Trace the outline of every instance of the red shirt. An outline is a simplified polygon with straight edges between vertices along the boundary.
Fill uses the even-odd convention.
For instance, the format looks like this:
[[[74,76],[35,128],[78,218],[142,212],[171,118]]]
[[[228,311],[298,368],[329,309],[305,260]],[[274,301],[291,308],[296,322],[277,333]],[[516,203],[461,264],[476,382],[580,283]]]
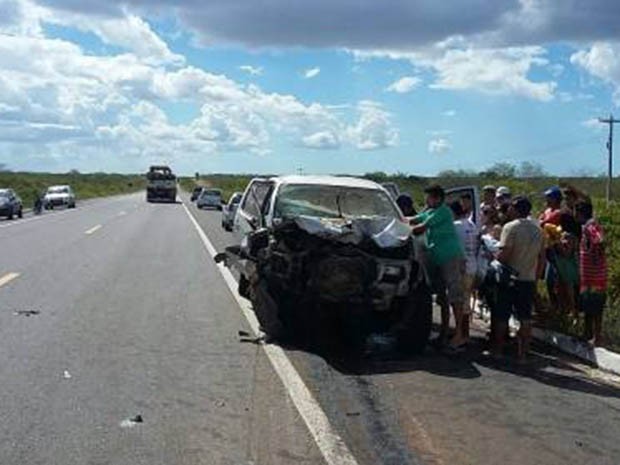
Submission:
[[[560,225],[561,213],[561,209],[556,209],[548,208],[540,215],[539,220],[542,226],[548,223],[556,225]]]
[[[581,292],[589,291],[600,292],[606,292],[607,288],[607,266],[603,241],[604,237],[602,227],[594,219],[590,219],[582,228],[582,236],[580,244],[579,264],[580,272],[580,288]]]

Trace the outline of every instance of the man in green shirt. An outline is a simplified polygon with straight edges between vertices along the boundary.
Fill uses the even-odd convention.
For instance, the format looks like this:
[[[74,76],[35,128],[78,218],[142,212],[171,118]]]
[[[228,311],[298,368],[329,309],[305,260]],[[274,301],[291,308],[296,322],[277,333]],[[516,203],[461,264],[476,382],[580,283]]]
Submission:
[[[468,341],[464,329],[464,299],[463,278],[465,262],[463,249],[455,228],[453,214],[449,207],[444,204],[445,193],[442,187],[438,185],[432,185],[425,189],[427,209],[412,219],[413,231],[415,235],[425,234],[426,242],[426,264],[439,300],[447,293],[448,302],[452,306],[456,327],[455,334],[450,343],[451,349],[461,349]],[[442,305],[442,321],[441,336],[446,337],[449,326],[449,311],[446,305]]]

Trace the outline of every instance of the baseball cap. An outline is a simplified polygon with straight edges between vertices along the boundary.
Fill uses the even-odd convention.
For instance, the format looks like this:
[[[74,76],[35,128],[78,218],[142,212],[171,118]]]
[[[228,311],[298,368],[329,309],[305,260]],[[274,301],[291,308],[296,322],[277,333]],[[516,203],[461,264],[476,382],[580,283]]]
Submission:
[[[495,192],[497,190],[495,185],[485,185],[482,190],[485,191],[491,191]]]
[[[556,186],[555,186],[548,188],[544,193],[545,197],[548,197],[557,199],[561,199],[562,197],[562,192],[560,188]]]
[[[509,188],[505,186],[500,186],[496,191],[496,197],[509,196],[511,195],[511,192]]]

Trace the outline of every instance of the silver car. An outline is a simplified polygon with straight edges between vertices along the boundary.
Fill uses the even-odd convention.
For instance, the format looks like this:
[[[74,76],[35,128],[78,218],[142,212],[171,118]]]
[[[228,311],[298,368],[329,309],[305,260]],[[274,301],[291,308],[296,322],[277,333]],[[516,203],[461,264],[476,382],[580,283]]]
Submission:
[[[239,204],[244,193],[238,192],[234,192],[230,198],[227,204],[224,205],[222,209],[222,228],[228,231],[232,231],[234,220],[235,215]]]
[[[203,188],[196,202],[198,208],[214,208],[222,211],[222,194],[221,190],[217,189],[207,188]]]

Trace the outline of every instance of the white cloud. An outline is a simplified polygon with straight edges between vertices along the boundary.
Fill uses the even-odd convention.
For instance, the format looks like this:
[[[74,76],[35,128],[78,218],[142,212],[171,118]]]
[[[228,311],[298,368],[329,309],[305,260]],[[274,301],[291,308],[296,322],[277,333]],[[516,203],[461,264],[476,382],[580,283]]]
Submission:
[[[571,55],[570,60],[572,64],[582,68],[591,75],[611,85],[614,90],[614,100],[616,105],[620,105],[620,42],[597,42],[587,49],[578,51]]]
[[[302,138],[302,142],[305,147],[315,149],[336,149],[340,147],[340,141],[338,137],[335,133],[328,131],[320,131]]]
[[[589,129],[599,132],[606,128],[607,126],[600,122],[598,118],[590,118],[581,122],[581,125]]]
[[[241,65],[243,66],[239,66],[239,69],[251,75],[256,76],[261,76],[263,73],[263,67],[256,67],[249,65]]]
[[[457,113],[456,110],[450,109],[442,112],[442,115],[448,117],[452,117],[456,116]]]
[[[413,76],[406,76],[401,78],[389,85],[386,89],[386,91],[400,93],[407,93],[418,87],[421,82],[420,78]]]
[[[57,168],[65,164],[106,168],[113,166],[141,166],[151,160],[165,160],[170,163],[176,158],[201,156],[229,151],[250,151],[257,154],[269,153],[274,135],[293,146],[337,149],[345,145],[365,150],[387,148],[397,142],[397,131],[391,124],[389,114],[377,104],[362,102],[357,107],[301,102],[296,96],[266,92],[254,85],[244,85],[229,78],[172,60],[164,62],[153,59],[155,52],[141,53],[127,52],[110,55],[87,54],[77,45],[68,41],[35,36],[0,34],[0,151],[7,156],[11,153],[18,163],[35,162],[38,169]],[[182,125],[172,122],[164,109],[168,103],[184,102],[197,107],[200,114]],[[112,163],[122,159],[135,164],[125,165]],[[346,123],[352,112],[356,123]]]
[[[59,22],[72,25],[92,32],[101,38],[104,43],[116,46],[133,53],[138,57],[155,64],[167,64],[182,65],[185,60],[183,56],[173,53],[165,42],[153,31],[148,23],[136,15],[128,15],[124,17],[104,20],[97,18],[86,18],[82,17],[70,19],[65,15],[54,15],[54,19]]]
[[[428,144],[428,152],[434,154],[443,154],[448,152],[452,149],[452,145],[446,139],[442,138],[438,138],[436,139],[432,139]]]
[[[457,35],[427,47],[407,51],[389,50],[353,51],[354,57],[359,60],[382,58],[410,61],[415,68],[427,69],[435,73],[435,80],[429,87],[446,90],[472,90],[489,95],[514,95],[541,101],[550,101],[558,84],[553,81],[545,81],[537,82],[530,79],[529,75],[533,67],[549,65],[545,49],[537,46],[498,48],[487,48],[477,47]]]
[[[304,78],[309,79],[313,78],[319,75],[320,71],[321,71],[319,67],[315,67],[313,68],[312,68],[305,70],[303,74]]]
[[[392,125],[390,113],[384,110],[380,104],[372,101],[361,101],[358,105],[359,118],[357,123],[347,129],[348,136],[352,143],[360,150],[373,150],[391,147],[397,145],[399,141],[399,134],[397,129]]]
[[[545,65],[548,61],[542,57],[546,51],[540,47],[524,47],[522,48],[496,49],[476,49],[472,48],[447,50],[443,56],[436,60],[432,60],[431,65],[437,72],[437,79],[431,87],[457,90],[474,89],[483,93],[502,95],[515,95],[542,101],[548,101],[552,99],[557,84],[553,82],[534,82],[527,77],[533,65]]]

